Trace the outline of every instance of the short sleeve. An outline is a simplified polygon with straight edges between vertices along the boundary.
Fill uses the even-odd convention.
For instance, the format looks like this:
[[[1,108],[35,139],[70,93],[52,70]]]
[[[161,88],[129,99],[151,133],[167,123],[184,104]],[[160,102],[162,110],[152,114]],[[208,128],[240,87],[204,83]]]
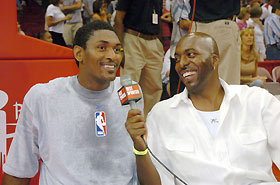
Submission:
[[[34,115],[32,111],[31,107],[28,106],[29,100],[31,95],[36,93],[29,93],[25,97],[17,125],[15,135],[13,139],[12,143],[10,147],[6,162],[3,166],[3,171],[8,174],[20,178],[31,178],[37,174],[38,170],[38,160],[40,159],[39,155],[38,138],[38,129],[34,123]]]
[[[49,16],[54,17],[55,12],[52,6],[48,6],[46,13],[46,17]]]

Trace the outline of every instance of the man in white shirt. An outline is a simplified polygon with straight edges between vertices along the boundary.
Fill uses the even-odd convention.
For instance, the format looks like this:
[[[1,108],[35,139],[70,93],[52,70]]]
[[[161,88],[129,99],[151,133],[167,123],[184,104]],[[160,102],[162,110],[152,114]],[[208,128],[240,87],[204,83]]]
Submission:
[[[265,90],[260,88],[237,85],[229,85],[218,77],[218,68],[220,59],[217,44],[212,37],[204,33],[196,32],[182,38],[177,45],[175,53],[176,65],[175,69],[186,88],[183,92],[167,100],[157,103],[147,117],[146,126],[139,110],[131,110],[128,115],[126,127],[134,143],[139,181],[144,184],[180,185],[184,184],[205,185],[274,185],[278,184],[272,172],[272,162],[280,168],[280,102]],[[146,134],[146,128],[148,133],[147,140],[148,145],[153,154],[176,175],[171,174],[160,164],[146,153],[147,148],[140,135]]]

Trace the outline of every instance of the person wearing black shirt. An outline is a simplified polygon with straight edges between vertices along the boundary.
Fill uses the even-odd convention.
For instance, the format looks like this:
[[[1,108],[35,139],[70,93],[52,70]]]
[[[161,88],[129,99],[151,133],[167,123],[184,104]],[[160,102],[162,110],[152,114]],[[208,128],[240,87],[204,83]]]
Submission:
[[[124,67],[120,71],[121,75],[127,74],[131,76],[132,80],[138,82],[142,88],[144,100],[144,115],[146,116],[153,106],[156,103],[161,99],[162,87],[161,72],[164,54],[163,46],[158,38],[160,31],[160,25],[159,21],[162,11],[162,0],[119,0],[116,6],[115,29],[123,43],[125,54],[125,62]]]

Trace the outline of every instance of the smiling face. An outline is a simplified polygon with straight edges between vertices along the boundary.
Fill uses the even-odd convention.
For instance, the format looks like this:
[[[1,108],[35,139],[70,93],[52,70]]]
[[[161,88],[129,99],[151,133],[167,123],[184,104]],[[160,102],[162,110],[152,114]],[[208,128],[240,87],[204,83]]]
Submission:
[[[74,53],[75,57],[79,62],[79,83],[86,88],[93,90],[102,90],[108,87],[111,81],[115,80],[117,70],[123,57],[123,53],[121,44],[117,36],[113,31],[109,30],[98,30],[93,32],[86,43],[86,49],[79,46],[74,46]]]
[[[179,41],[176,48],[175,54],[176,64],[175,68],[178,74],[182,81],[185,85],[189,93],[198,93],[202,91],[209,80],[213,73],[214,68],[213,59],[214,52],[213,48],[212,43],[213,42],[210,37],[206,37],[196,36],[200,34],[190,34]]]

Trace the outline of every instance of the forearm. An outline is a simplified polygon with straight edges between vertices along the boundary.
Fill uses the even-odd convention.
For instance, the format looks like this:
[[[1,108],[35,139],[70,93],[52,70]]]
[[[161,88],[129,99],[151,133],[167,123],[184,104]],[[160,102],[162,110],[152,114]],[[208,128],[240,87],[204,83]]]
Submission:
[[[125,12],[116,11],[118,12],[116,12],[114,28],[116,32],[119,37],[120,41],[123,42],[123,38],[124,26],[123,21],[125,14]]]
[[[6,174],[4,174],[2,181],[2,185],[29,185],[30,181],[30,178],[19,178]]]
[[[67,6],[63,6],[61,9],[63,10],[61,11],[68,10],[73,10],[80,9],[82,6],[82,1],[77,1],[79,2],[76,2],[72,5]]]
[[[136,159],[137,169],[138,179],[141,185],[161,185],[160,177],[151,160],[149,154],[147,154],[143,156],[136,155]]]
[[[55,21],[50,19],[48,19],[47,22],[48,27],[54,26],[60,23],[61,22],[65,21],[67,19],[64,18],[62,18]]]

